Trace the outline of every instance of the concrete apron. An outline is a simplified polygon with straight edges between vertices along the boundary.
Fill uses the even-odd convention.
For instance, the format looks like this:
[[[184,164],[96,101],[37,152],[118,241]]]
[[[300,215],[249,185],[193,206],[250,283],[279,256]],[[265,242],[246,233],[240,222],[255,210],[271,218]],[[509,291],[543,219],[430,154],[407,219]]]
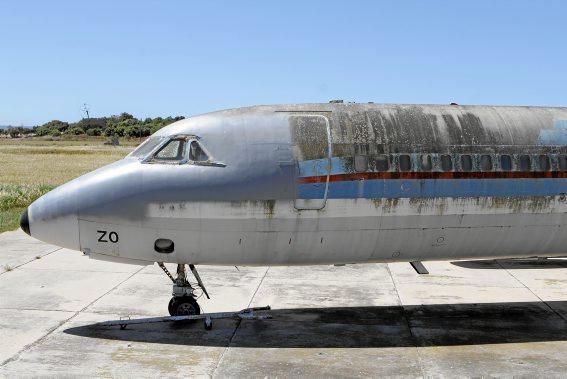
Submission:
[[[213,299],[200,298],[199,302],[205,312],[236,310],[250,306],[271,305],[273,319],[260,321],[216,320],[211,332],[204,331],[202,323],[133,325],[127,329],[94,327],[94,323],[123,316],[142,317],[166,315],[171,289],[170,281],[157,266],[139,267],[90,260],[79,253],[42,244],[19,231],[0,234],[0,376],[78,375],[131,377],[204,375],[221,377],[232,376],[328,376],[337,377],[399,375],[414,376],[564,375],[567,369],[567,261],[447,262],[426,262],[430,275],[418,275],[409,264],[378,264],[336,267],[330,266],[241,268],[203,266],[198,269]]]

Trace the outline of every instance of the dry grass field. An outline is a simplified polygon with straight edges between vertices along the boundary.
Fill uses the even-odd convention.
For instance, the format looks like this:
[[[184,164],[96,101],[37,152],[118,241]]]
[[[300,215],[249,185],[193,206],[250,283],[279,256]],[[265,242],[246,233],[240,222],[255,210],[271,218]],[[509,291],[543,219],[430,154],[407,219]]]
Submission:
[[[42,139],[0,139],[0,232],[16,229],[19,225],[19,215],[27,205],[54,187],[102,166],[120,159],[129,153],[140,141],[136,140],[128,141],[121,141],[121,146],[115,147],[104,145],[105,139],[95,137],[81,140],[67,140],[54,141]]]

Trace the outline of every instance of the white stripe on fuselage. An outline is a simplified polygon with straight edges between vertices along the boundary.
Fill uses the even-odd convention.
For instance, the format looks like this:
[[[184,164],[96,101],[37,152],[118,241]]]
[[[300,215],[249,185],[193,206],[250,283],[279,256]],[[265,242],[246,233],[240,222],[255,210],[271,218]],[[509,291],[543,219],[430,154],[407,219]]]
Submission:
[[[181,263],[239,265],[272,265],[354,263],[394,261],[481,258],[490,257],[567,255],[567,233],[563,230],[567,222],[567,205],[561,197],[529,198],[395,199],[386,200],[348,199],[330,199],[322,211],[296,211],[292,201],[195,202],[152,204],[147,207],[142,225],[129,225],[113,226],[120,235],[119,250],[114,254],[127,258]],[[169,255],[156,253],[153,248],[155,238],[168,238],[175,242],[175,252]],[[84,221],[82,235],[103,228],[103,224],[97,223],[90,226]]]

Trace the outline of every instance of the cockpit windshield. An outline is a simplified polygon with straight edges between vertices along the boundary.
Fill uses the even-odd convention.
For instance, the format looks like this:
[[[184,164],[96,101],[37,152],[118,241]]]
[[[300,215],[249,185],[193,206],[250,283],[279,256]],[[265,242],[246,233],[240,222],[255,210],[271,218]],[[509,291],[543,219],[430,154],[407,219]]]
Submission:
[[[136,148],[129,156],[139,158],[144,158],[151,152],[160,144],[164,141],[164,137],[150,137]]]
[[[184,164],[208,166],[225,167],[226,165],[221,162],[213,161],[209,153],[196,136],[190,135],[176,135],[174,136],[150,137],[129,155],[132,157],[140,158],[144,163],[157,164]]]

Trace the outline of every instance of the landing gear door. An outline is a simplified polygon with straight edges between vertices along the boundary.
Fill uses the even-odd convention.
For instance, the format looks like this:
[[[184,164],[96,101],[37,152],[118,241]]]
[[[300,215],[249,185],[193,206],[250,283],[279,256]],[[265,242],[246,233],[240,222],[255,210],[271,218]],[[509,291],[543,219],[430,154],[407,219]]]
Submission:
[[[325,207],[328,190],[328,185],[331,163],[331,143],[329,119],[321,115],[298,115],[290,115],[290,121],[292,137],[294,160],[296,166],[295,185],[296,194],[294,204],[295,208],[299,210],[319,210]]]

